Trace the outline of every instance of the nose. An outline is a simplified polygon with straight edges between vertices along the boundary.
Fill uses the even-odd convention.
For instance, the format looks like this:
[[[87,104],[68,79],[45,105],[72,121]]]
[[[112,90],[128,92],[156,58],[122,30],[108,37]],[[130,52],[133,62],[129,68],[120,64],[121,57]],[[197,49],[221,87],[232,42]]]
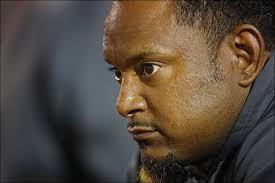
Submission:
[[[139,84],[134,82],[131,82],[124,80],[121,84],[119,95],[116,102],[116,108],[119,114],[123,116],[123,117],[130,118],[134,116],[135,114],[140,113],[145,111],[147,106],[144,98],[141,94],[140,91]]]

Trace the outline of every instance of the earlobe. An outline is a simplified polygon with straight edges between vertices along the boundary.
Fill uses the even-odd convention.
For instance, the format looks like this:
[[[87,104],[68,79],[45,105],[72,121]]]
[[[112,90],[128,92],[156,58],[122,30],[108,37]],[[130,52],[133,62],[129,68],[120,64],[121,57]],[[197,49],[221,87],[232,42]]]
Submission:
[[[241,76],[239,81],[238,84],[243,87],[247,87],[252,84],[262,69],[264,65],[266,60],[264,58],[265,47],[264,40],[261,34],[254,26],[247,24],[242,24],[235,29],[234,34],[234,51],[237,57],[237,67]]]

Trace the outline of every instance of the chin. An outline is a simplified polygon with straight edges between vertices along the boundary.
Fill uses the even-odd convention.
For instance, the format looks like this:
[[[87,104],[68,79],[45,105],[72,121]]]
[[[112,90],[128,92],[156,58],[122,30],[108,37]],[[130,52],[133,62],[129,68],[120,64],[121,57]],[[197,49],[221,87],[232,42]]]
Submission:
[[[139,178],[141,183],[150,182],[162,183],[171,182],[185,182],[185,180],[187,176],[187,174],[180,162],[180,161],[176,160],[176,158],[172,152],[168,153],[165,151],[160,150],[164,153],[151,154],[154,152],[146,148],[141,151],[141,167],[139,173]]]
[[[144,166],[143,165],[140,169],[139,174],[139,181],[137,182],[146,183],[151,183],[155,182],[153,183],[157,183],[161,182],[159,180],[154,178],[154,176],[150,175],[150,173],[146,170]]]
[[[162,160],[166,158],[169,154],[172,154],[172,151],[168,148],[164,146],[160,145],[146,145],[142,144],[144,145],[138,145],[140,146],[141,158],[145,157],[148,158],[156,160]]]

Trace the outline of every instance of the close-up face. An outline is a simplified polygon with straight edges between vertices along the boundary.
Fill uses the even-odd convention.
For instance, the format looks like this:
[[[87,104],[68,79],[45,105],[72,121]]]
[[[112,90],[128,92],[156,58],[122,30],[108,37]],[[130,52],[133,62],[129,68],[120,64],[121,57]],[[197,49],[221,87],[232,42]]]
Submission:
[[[212,50],[218,52],[217,61],[210,59],[210,51],[202,32],[195,28],[177,24],[173,7],[172,1],[121,1],[113,3],[105,24],[103,49],[105,60],[114,67],[115,78],[118,82],[120,89],[116,104],[117,111],[124,117],[128,119],[128,130],[139,145],[142,156],[157,160],[163,159],[169,154],[173,154],[177,160],[195,161],[214,154],[219,150],[224,142],[240,111],[247,94],[247,89],[241,88],[238,84],[238,75],[229,48],[222,42],[219,50]]]

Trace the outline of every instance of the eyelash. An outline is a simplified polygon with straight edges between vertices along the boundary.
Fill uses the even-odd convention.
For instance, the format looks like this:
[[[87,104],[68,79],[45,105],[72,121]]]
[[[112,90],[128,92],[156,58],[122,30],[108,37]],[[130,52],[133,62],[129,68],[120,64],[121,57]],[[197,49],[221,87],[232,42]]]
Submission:
[[[145,63],[143,64],[142,64],[140,68],[141,74],[142,76],[147,77],[154,75],[160,68],[160,66],[156,64],[152,63]],[[146,73],[145,74],[146,66],[150,66],[149,65],[153,67],[149,69],[153,69],[151,72],[153,73],[147,74]],[[155,70],[156,68],[157,66],[157,70]]]
[[[120,73],[120,75],[122,74],[121,73],[117,68],[114,67],[110,67],[108,70],[114,73],[115,74],[115,80],[118,81],[119,83],[121,82],[121,78],[119,78],[116,73]],[[121,77],[121,76],[120,77]]]
[[[137,69],[139,74],[143,77],[146,78],[151,76],[155,74],[160,68],[160,66],[154,63],[142,63],[144,64],[140,64],[139,69]],[[108,69],[110,71],[114,73],[115,73],[115,80],[119,82],[120,84],[121,80],[121,73],[117,68],[113,67],[112,67]],[[146,68],[145,67],[150,65],[154,67],[152,69],[152,73],[146,74],[145,71]],[[155,67],[158,67],[156,71],[155,68]]]

